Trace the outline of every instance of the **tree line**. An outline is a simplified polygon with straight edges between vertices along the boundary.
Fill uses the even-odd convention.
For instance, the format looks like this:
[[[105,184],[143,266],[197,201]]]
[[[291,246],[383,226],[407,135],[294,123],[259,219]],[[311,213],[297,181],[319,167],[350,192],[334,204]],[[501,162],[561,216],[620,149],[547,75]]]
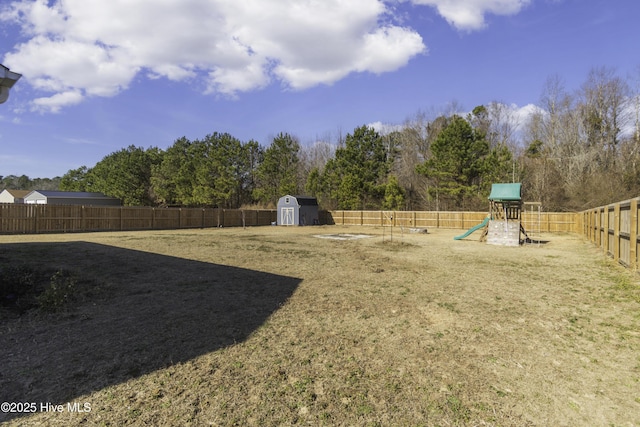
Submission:
[[[640,196],[640,66],[636,78],[623,79],[612,69],[601,67],[592,69],[581,87],[573,91],[568,91],[560,77],[554,76],[547,79],[542,95],[540,108],[526,125],[523,140],[526,144],[520,163],[530,195],[552,208],[561,209],[580,210]]]
[[[522,121],[518,121],[514,110],[499,102],[478,106],[468,113],[453,103],[446,112],[430,113],[420,112],[400,125],[382,133],[367,124],[356,128],[352,132],[304,146],[292,134],[280,133],[265,147],[252,140],[242,141],[227,133],[213,133],[200,139],[178,138],[167,150],[130,146],[108,155],[95,165],[68,171],[59,181],[59,189],[70,191],[97,191],[121,199],[125,205],[176,206],[210,206],[226,208],[249,206],[273,207],[281,195],[304,194],[317,197],[324,209],[453,210],[486,210],[492,182],[521,182],[525,201],[539,201],[547,211],[580,210],[638,196],[640,191],[640,66],[636,80],[620,78],[614,70],[603,67],[592,69],[579,89],[568,91],[559,76],[549,77],[543,89],[540,104]]]
[[[25,175],[18,176],[14,175],[0,176],[0,191],[5,189],[14,190],[58,190],[60,185],[61,177],[49,178],[36,178],[32,179]]]
[[[401,165],[405,130],[382,135],[372,127],[363,125],[335,144],[325,142],[304,148],[296,138],[286,133],[278,134],[266,148],[253,141],[243,142],[227,133],[213,133],[195,141],[180,137],[166,150],[130,146],[108,155],[90,169],[85,166],[68,172],[60,179],[60,189],[67,191],[97,191],[122,200],[125,205],[175,206],[236,208],[249,205],[273,207],[279,198],[286,194],[306,194],[318,197],[321,207],[328,209],[386,209],[401,210],[415,207],[418,191],[406,186]],[[490,147],[483,131],[470,123],[470,119],[455,115],[441,118],[437,125],[443,127],[430,145],[428,156],[415,153],[424,162],[416,162],[413,173],[431,184],[420,197],[426,201],[435,200],[440,209],[474,208],[489,189],[494,179],[505,180],[511,167],[511,153],[502,146]],[[474,112],[474,118],[484,114],[484,107],[478,107]]]

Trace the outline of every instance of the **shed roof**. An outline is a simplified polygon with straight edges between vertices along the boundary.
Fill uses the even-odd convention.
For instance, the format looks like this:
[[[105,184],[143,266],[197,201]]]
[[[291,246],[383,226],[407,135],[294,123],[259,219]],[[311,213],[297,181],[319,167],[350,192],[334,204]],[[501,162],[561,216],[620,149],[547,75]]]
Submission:
[[[521,201],[521,183],[493,183],[491,193],[488,200],[495,201]]]
[[[308,196],[295,195],[291,197],[297,198],[296,199],[299,205],[304,206],[316,206],[318,205],[317,198],[309,196]]]
[[[311,196],[297,195],[292,195],[288,194],[280,198],[278,204],[282,200],[288,197],[291,198],[295,199],[298,205],[301,206],[318,206],[317,198]]]

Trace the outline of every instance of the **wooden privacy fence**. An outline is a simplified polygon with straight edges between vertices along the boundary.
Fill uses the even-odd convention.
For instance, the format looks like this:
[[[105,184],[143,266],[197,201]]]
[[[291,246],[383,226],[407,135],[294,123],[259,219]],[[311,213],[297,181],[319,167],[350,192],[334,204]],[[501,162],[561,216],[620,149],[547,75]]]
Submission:
[[[487,217],[487,212],[449,212],[427,211],[328,211],[326,221],[321,217],[321,223],[344,225],[395,226],[414,228],[441,228],[468,229],[482,222]],[[577,232],[576,213],[536,212],[522,210],[522,223],[526,231],[553,232]]]
[[[205,208],[161,208],[63,205],[11,204],[0,204],[0,233],[6,234],[64,232],[140,230],[221,227],[260,226],[269,225],[275,222],[277,217],[277,210],[252,210]],[[386,211],[336,211],[319,211],[320,224],[339,225],[387,226],[425,228],[444,228],[467,229],[483,221],[487,212]],[[576,232],[575,213],[535,213],[523,211],[523,226],[528,230],[544,232]]]
[[[243,210],[208,208],[168,208],[89,206],[69,205],[7,204],[0,204],[0,232],[5,234],[63,232],[104,231],[164,229],[250,226],[269,225],[276,220],[276,210]]]
[[[603,250],[603,252],[622,264],[633,269],[638,269],[638,208],[640,197],[628,200],[587,210],[580,213],[580,233]]]

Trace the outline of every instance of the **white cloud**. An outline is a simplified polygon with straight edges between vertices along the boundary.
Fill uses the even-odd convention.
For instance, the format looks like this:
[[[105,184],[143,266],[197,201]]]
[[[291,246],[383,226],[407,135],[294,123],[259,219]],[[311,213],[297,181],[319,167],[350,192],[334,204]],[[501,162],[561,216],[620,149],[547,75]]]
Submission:
[[[17,52],[6,55],[5,60],[22,73],[36,89],[53,92],[65,91],[72,88],[84,90],[88,95],[110,96],[118,92],[125,87],[137,71],[135,67],[130,66],[117,48],[108,50],[98,45],[86,43],[76,40],[55,40],[39,35],[20,46]]]
[[[393,132],[402,131],[406,126],[402,124],[396,124],[384,123],[380,121],[370,123],[366,125],[371,128],[372,128],[376,131],[381,135],[388,135]]]
[[[535,114],[543,113],[544,115],[545,111],[541,108],[534,104],[528,104],[524,106],[520,107],[516,106],[514,103],[509,106],[513,113],[515,123],[514,124],[520,131]]]
[[[41,110],[57,111],[66,105],[76,104],[88,96],[112,96],[126,89],[136,76],[195,82],[207,92],[234,96],[241,92],[259,89],[275,82],[297,91],[321,84],[329,85],[353,73],[381,73],[392,72],[404,66],[414,57],[427,52],[423,39],[415,30],[401,25],[402,18],[395,16],[394,4],[401,0],[90,0],[15,0],[0,7],[0,23],[18,25],[27,39],[4,57],[3,62],[13,69],[19,69],[27,83],[50,96],[37,99],[34,106]],[[463,30],[474,30],[484,27],[486,14],[508,15],[517,13],[533,0],[409,0],[414,4],[434,7],[452,25]]]
[[[33,99],[33,110],[38,111],[46,111],[55,113],[60,111],[62,107],[78,104],[83,101],[83,95],[78,91],[68,91],[57,93],[50,97]]]
[[[361,72],[365,70],[380,73],[395,70],[405,65],[414,52],[423,51],[424,47],[421,36],[408,29],[396,27],[385,27],[377,30],[365,36],[365,43],[360,60],[359,68]]]
[[[640,132],[640,93],[628,99],[626,103],[626,108],[623,116],[627,118],[627,120],[623,120],[621,135],[625,137],[631,137],[637,133],[635,132]]]
[[[97,145],[96,141],[83,138],[79,138],[61,137],[63,138],[58,138],[60,139],[64,142],[71,145]]]
[[[468,31],[481,29],[485,27],[485,15],[489,13],[497,15],[513,15],[518,13],[521,9],[529,4],[533,0],[410,0],[415,4],[432,6],[436,8],[439,14],[447,20],[452,25],[459,29]]]
[[[275,81],[294,89],[303,89],[320,84],[331,84],[352,73],[363,72],[381,73],[393,71],[407,64],[410,59],[427,51],[417,31],[392,24],[394,18],[383,0],[159,0],[16,0],[0,11],[0,22],[18,24],[29,38],[4,57],[3,63],[20,70],[26,81],[36,89],[53,95],[35,100],[36,109],[56,111],[67,105],[76,104],[88,96],[113,96],[126,88],[139,73],[149,78],[167,78],[173,80],[199,80],[207,92],[230,95],[261,88]]]

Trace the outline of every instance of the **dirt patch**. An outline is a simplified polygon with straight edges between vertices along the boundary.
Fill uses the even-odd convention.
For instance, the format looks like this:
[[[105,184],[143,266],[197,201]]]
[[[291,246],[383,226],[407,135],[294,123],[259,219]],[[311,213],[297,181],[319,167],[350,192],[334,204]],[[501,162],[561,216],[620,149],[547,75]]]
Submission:
[[[325,239],[340,240],[342,241],[347,240],[354,240],[373,237],[373,235],[365,234],[338,233],[340,234],[317,234],[313,237]]]
[[[459,230],[430,230],[429,234],[398,233],[383,243],[383,228],[353,227],[263,227],[257,228],[0,237],[0,255],[5,262],[30,261],[90,278],[101,291],[60,314],[28,313],[18,318],[4,318],[0,330],[0,401],[62,404],[64,413],[38,410],[35,414],[0,414],[8,424],[81,425],[494,425],[498,426],[549,425],[640,425],[640,290],[636,276],[604,258],[601,252],[575,235],[542,235],[548,243],[515,248],[486,245],[473,240],[453,241]],[[367,234],[372,238],[353,240],[317,239],[318,234]],[[68,403],[90,404],[90,412],[68,412]]]

